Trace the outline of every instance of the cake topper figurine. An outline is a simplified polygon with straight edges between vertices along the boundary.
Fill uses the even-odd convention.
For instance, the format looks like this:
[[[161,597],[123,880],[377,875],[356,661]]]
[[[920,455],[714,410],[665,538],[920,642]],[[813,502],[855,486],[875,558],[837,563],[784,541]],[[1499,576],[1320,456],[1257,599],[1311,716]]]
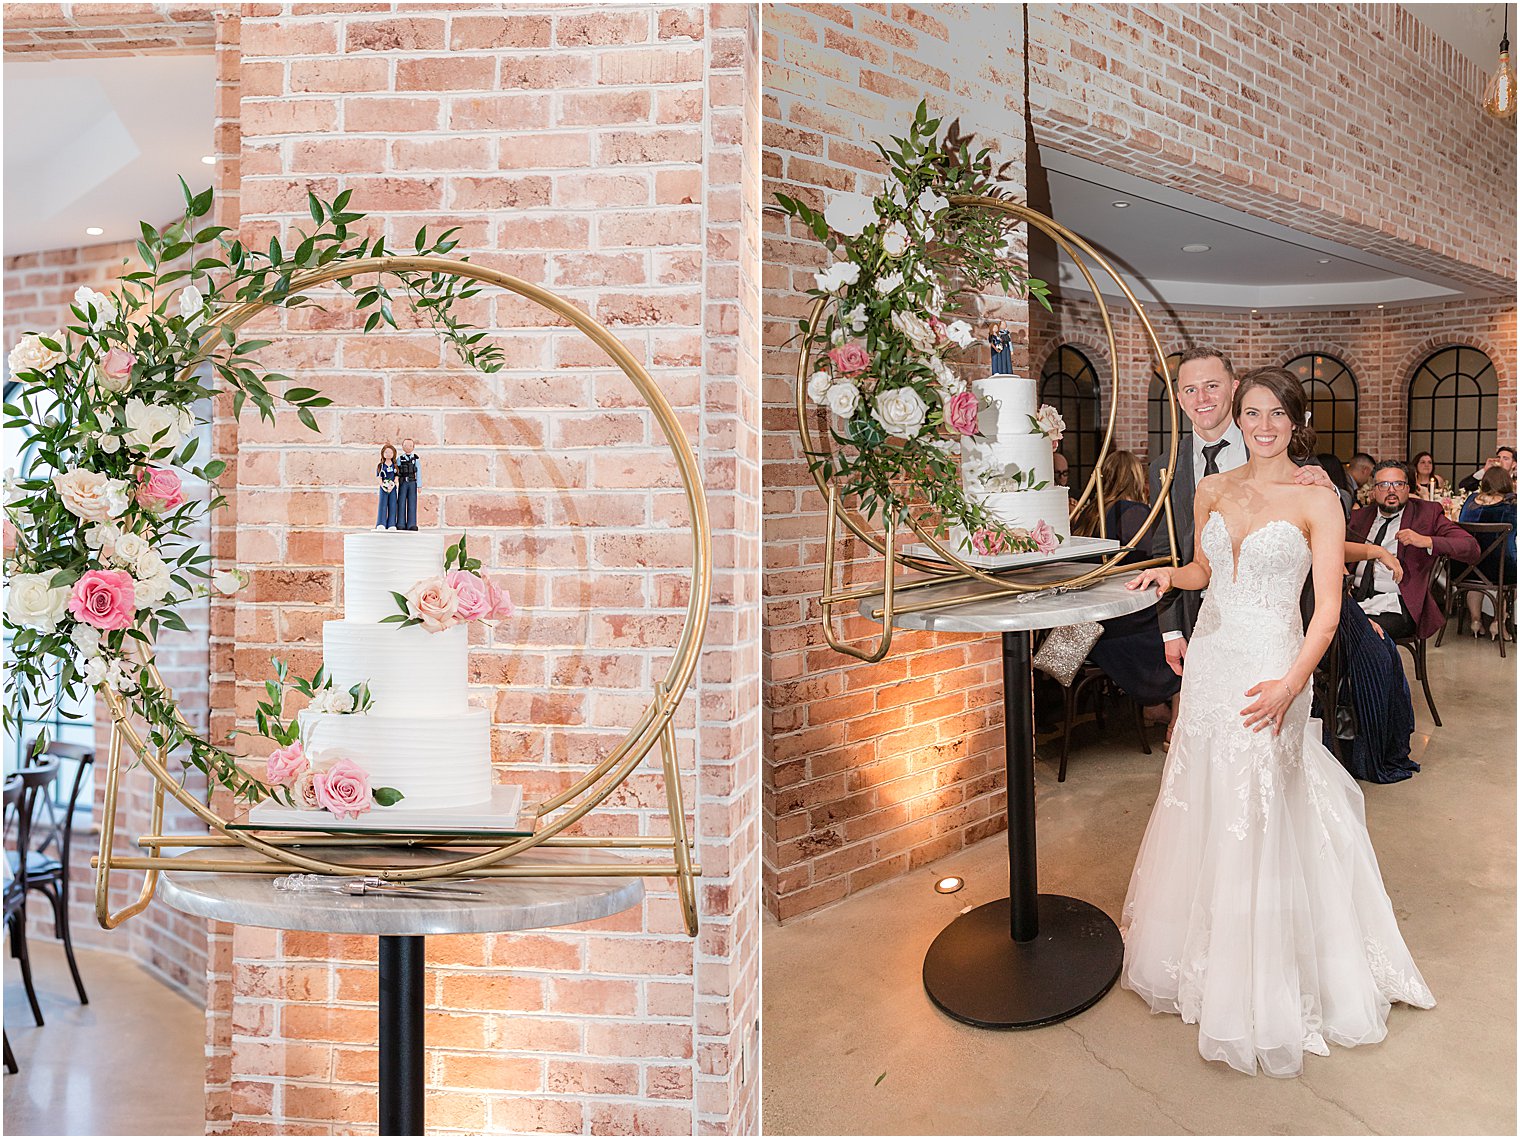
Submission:
[[[419,477],[419,459],[414,452],[415,440],[405,437],[402,441],[402,451],[397,460],[399,507],[399,519],[396,526],[402,530],[417,531],[417,496]]]
[[[1011,348],[1013,338],[1001,321],[991,323],[988,341],[991,349],[991,369],[993,374],[1008,374],[1012,372],[1012,359]]]
[[[379,485],[376,530],[396,530],[399,515],[397,451],[394,446],[388,443],[382,446],[376,472]]]

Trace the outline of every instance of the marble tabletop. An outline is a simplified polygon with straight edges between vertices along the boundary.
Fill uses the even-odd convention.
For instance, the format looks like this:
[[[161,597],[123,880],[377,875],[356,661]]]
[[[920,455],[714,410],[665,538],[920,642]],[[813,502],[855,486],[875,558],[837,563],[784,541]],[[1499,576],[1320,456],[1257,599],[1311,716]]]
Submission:
[[[384,935],[424,935],[515,931],[565,925],[612,915],[639,904],[645,892],[642,877],[516,878],[466,881],[446,878],[429,881],[482,891],[480,898],[471,900],[278,892],[270,874],[165,871],[158,894],[169,905],[188,914],[238,924],[312,932]],[[604,864],[618,859],[604,851],[537,847],[522,857],[535,863]],[[364,848],[363,853],[372,865],[382,862],[399,866],[460,857],[434,849]],[[263,855],[243,847],[185,850],[179,858],[216,857],[263,862]],[[323,857],[339,858],[330,848],[324,848]]]
[[[1062,593],[1003,593],[947,608],[894,614],[896,628],[965,633],[996,633],[1044,629],[1086,621],[1105,620],[1141,611],[1157,603],[1155,590],[1129,591],[1123,584],[1135,575],[1122,573],[1079,590]],[[975,595],[991,588],[979,580],[961,580],[897,593],[897,604]],[[1070,563],[1053,563],[1021,570],[1015,580],[1022,583],[1057,582],[1074,577],[1079,568]],[[872,614],[883,606],[883,595],[875,594],[859,601],[860,613],[876,621]]]

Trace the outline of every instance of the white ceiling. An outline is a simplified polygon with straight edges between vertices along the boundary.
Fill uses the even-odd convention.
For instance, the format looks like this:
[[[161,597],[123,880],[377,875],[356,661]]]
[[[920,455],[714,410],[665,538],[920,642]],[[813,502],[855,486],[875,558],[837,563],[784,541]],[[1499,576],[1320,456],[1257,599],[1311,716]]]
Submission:
[[[183,204],[179,175],[197,192],[211,183],[213,169],[200,161],[213,150],[215,59],[197,55],[18,62],[4,63],[4,256],[138,237],[139,219],[159,226],[179,216]],[[89,226],[103,228],[102,236],[86,235]]]
[[[1486,71],[1491,71],[1497,62],[1499,41],[1504,33],[1504,4],[1424,3],[1403,4],[1415,18]],[[1512,51],[1511,58],[1515,59],[1516,6],[1508,5]]]

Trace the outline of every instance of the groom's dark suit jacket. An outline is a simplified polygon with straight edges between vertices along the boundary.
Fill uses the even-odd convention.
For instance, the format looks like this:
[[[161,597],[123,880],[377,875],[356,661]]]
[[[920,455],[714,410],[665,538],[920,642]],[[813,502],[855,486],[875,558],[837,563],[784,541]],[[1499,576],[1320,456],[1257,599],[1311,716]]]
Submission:
[[[1178,439],[1177,469],[1170,491],[1171,508],[1179,547],[1175,552],[1179,564],[1184,565],[1192,559],[1194,550],[1194,510],[1195,488],[1193,462],[1193,434],[1187,431]],[[1163,633],[1175,630],[1190,638],[1202,603],[1202,593],[1198,591],[1171,590],[1160,599],[1157,606],[1159,624]],[[1173,553],[1164,514],[1158,517],[1150,536],[1152,557],[1167,557]],[[1161,469],[1167,457],[1164,453],[1151,460],[1149,476],[1151,502],[1159,501]]]

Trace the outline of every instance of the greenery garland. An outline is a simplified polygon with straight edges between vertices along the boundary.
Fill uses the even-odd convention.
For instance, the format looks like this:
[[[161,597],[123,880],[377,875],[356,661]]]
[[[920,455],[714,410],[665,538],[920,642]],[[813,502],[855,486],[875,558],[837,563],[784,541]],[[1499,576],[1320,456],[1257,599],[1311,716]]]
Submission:
[[[1013,259],[1015,221],[997,211],[951,205],[952,196],[1008,197],[998,182],[1007,167],[994,168],[989,148],[975,149],[952,123],[941,138],[941,122],[920,102],[906,138],[891,138],[892,148],[876,144],[888,168],[883,190],[874,196],[836,193],[822,212],[786,195],[775,195],[780,207],[804,224],[832,255],[807,295],[829,301],[816,327],[805,318],[798,323],[810,366],[807,397],[830,412],[829,433],[835,446],[806,455],[811,468],[857,500],[866,515],[903,522],[926,498],[938,537],[957,525],[981,548],[999,552],[1037,549],[1027,531],[1009,529],[966,493],[959,474],[960,436],[976,434],[976,401],[952,366],[957,351],[975,343],[969,322],[976,296],[993,290],[1033,298],[1049,310],[1049,289]],[[1045,409],[1034,426],[1059,439],[1053,410]]]
[[[118,692],[159,754],[176,753],[240,799],[290,796],[245,773],[234,755],[182,723],[171,693],[154,682],[147,667],[160,629],[188,631],[178,607],[213,591],[234,594],[248,578],[236,567],[218,568],[190,535],[194,525],[227,502],[215,483],[227,465],[218,458],[199,463],[193,406],[221,390],[232,390],[235,416],[250,403],[270,422],[279,403],[295,408],[303,425],[318,430],[314,410],[332,403],[316,390],[261,368],[255,354],[271,341],[241,338],[234,328],[209,329],[212,320],[233,306],[256,302],[289,309],[317,303],[291,285],[301,271],[391,254],[382,240],[351,233],[364,214],[349,208],[350,190],[327,201],[308,193],[312,229],[299,231],[290,251],[273,237],[265,250],[246,246],[225,227],[200,223],[213,209],[212,189],[194,195],[182,179],[184,215],[161,232],[142,222],[137,251],[145,267],[122,276],[114,296],[80,288],[70,308],[76,323],[47,334],[28,333],[11,349],[11,378],[22,387],[4,406],[7,425],[32,432],[33,461],[19,477],[7,476],[5,490],[5,558],[10,590],[3,623],[11,635],[3,715],[6,732],[18,736],[21,707],[35,708],[34,720],[64,715],[89,686]],[[388,273],[467,365],[489,373],[502,368],[503,352],[453,315],[453,305],[480,292],[478,284],[453,275],[388,269]],[[377,273],[371,283],[337,280],[367,314],[363,331],[397,326],[386,281]],[[411,254],[442,257],[456,247],[452,229],[431,240],[422,228]],[[211,485],[209,502],[186,499],[180,470]],[[215,377],[209,384],[186,371],[201,362]]]

